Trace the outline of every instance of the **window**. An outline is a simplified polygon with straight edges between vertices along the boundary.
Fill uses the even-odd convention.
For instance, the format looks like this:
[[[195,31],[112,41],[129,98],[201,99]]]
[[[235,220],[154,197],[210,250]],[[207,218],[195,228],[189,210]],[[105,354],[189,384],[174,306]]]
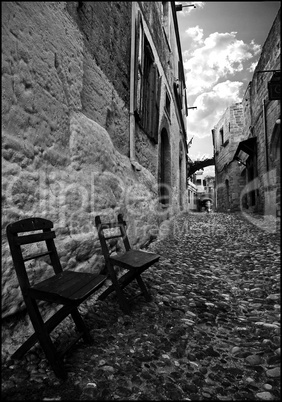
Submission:
[[[135,75],[136,78],[135,83],[135,110],[134,112],[136,120],[149,137],[156,143],[158,142],[159,108],[161,85],[161,78],[159,74],[158,69],[154,61],[154,56],[149,42],[144,32],[140,13],[138,13],[136,35]]]
[[[225,144],[224,143],[224,133],[223,126],[220,130],[220,135],[221,145]]]
[[[165,105],[165,109],[169,118],[170,118],[170,108],[171,102],[170,97],[166,89]]]
[[[178,61],[178,94],[180,102],[180,108],[183,109],[183,82],[185,81],[185,77],[184,79],[182,72],[183,71],[181,67],[181,63],[182,62]]]
[[[201,179],[197,179],[196,181],[196,185],[201,185]]]

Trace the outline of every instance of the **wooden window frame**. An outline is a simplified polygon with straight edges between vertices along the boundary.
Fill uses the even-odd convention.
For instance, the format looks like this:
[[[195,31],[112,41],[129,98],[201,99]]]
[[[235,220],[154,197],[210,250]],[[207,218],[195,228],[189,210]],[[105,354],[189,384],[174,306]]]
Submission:
[[[159,110],[161,87],[161,77],[159,73],[149,41],[145,35],[141,16],[140,12],[138,12],[136,23],[136,33],[135,72],[135,100],[134,113],[136,121],[148,136],[154,143],[158,143]]]

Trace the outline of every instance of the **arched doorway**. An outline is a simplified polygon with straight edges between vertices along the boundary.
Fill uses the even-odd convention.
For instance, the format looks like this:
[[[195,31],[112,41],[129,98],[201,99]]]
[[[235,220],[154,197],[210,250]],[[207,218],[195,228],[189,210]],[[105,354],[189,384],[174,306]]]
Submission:
[[[161,132],[160,140],[160,153],[159,176],[159,201],[165,206],[169,206],[170,202],[171,177],[171,156],[170,147],[167,130],[164,127]]]

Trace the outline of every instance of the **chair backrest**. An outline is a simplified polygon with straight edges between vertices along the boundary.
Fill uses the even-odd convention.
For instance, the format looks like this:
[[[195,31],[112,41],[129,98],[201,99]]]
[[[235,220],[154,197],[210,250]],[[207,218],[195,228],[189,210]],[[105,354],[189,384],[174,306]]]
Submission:
[[[115,222],[102,223],[99,215],[95,217],[95,223],[97,230],[103,253],[106,258],[110,256],[110,251],[108,242],[112,239],[118,238],[122,238],[125,249],[127,251],[131,249],[126,230],[126,223],[123,219],[122,213],[118,215],[118,220]],[[112,229],[117,227],[118,231],[111,231],[111,233],[104,233],[104,231],[108,229]]]
[[[56,237],[55,232],[51,230],[53,228],[53,224],[50,220],[34,217],[36,218],[28,218],[9,224],[6,229],[6,232],[12,258],[20,286],[23,293],[25,296],[27,288],[30,288],[30,282],[26,271],[25,262],[34,259],[49,255],[51,260],[51,263],[56,274],[62,272],[62,268],[60,262],[54,242],[54,238]],[[43,241],[47,242],[46,243],[45,251],[35,254],[24,255],[23,246],[34,243],[42,242]]]

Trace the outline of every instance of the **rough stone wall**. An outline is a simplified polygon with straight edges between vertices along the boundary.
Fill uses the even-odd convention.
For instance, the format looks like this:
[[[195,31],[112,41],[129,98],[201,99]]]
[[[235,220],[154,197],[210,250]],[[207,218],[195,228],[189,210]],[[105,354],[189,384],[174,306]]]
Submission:
[[[276,126],[276,121],[281,117],[280,100],[269,100],[267,83],[271,80],[273,73],[271,72],[258,73],[258,71],[271,70],[280,70],[281,56],[281,19],[279,10],[266,40],[263,46],[260,58],[254,73],[250,88],[250,104],[245,107],[249,107],[252,118],[252,135],[257,137],[257,148],[258,190],[259,194],[257,206],[257,210],[262,213],[267,214],[276,215],[276,211],[279,211],[280,197],[276,197],[279,193],[280,183],[280,143],[278,139],[280,136],[280,130]],[[275,142],[274,148],[279,147],[278,153],[272,162],[271,150],[273,146]],[[265,105],[265,117],[264,110],[263,101]],[[267,174],[267,164],[269,172]],[[266,129],[265,126],[265,119],[266,121]]]
[[[128,32],[131,4],[124,2],[92,3],[83,1],[84,12],[84,16],[79,16],[83,11],[75,9],[79,3],[55,2],[4,2],[2,6],[2,221],[2,317],[8,316],[24,308],[5,235],[6,224],[26,217],[39,216],[52,220],[57,234],[56,243],[63,268],[89,272],[99,272],[103,265],[103,261],[93,219],[97,213],[111,220],[119,212],[123,213],[129,225],[129,235],[133,246],[138,247],[159,234],[158,192],[156,178],[156,165],[144,164],[140,171],[134,171],[128,158],[129,142],[129,112],[128,108],[129,66],[129,45]],[[173,179],[178,176],[179,132],[176,127],[171,130],[171,136],[178,136],[172,143],[172,149],[177,151],[177,163],[173,162]],[[98,20],[102,22],[97,29],[104,29],[105,36],[96,37],[95,27]],[[49,267],[42,261],[39,274]],[[152,160],[159,154],[157,150],[147,157]],[[103,11],[102,3],[111,8]],[[91,15],[92,23],[85,16]],[[107,24],[111,17],[111,25]]]
[[[131,33],[131,3],[125,2],[81,2],[80,6],[78,2],[66,2],[66,9],[81,32],[86,52],[83,62],[83,91],[81,95],[82,111],[85,115],[98,123],[108,131],[116,148],[125,155],[129,155],[128,116],[124,116],[124,108],[129,111],[130,85],[130,55]],[[101,71],[106,76],[109,83],[105,83],[105,78],[100,76]],[[97,65],[99,69],[93,69],[93,65]]]
[[[252,135],[252,111],[250,105],[251,107],[251,88],[252,84],[250,81],[243,97],[242,101],[244,117],[242,133],[243,134],[243,138],[245,139]]]
[[[256,194],[256,203],[253,209],[265,215],[280,216],[281,206],[281,184],[280,151],[281,119],[280,100],[269,100],[267,83],[271,80],[273,72],[261,72],[267,70],[280,70],[281,54],[281,39],[280,32],[281,26],[280,9],[263,46],[260,58],[251,81],[248,86],[243,98],[239,112],[235,105],[234,113],[239,120],[243,117],[238,131],[234,137],[235,148],[229,148],[229,144],[224,147],[220,147],[220,128],[224,126],[224,133],[229,112],[226,112],[215,128],[215,154],[216,180],[218,191],[218,210],[225,208],[228,203],[224,181],[229,179],[229,183],[234,183],[237,188],[243,190],[244,184],[244,166],[239,171],[237,166],[228,163],[232,158],[239,142],[251,137],[257,137],[257,176],[252,184]],[[236,200],[237,189],[233,194]],[[240,208],[243,206],[240,200]]]
[[[238,103],[227,108],[224,114],[214,128],[215,154],[216,189],[217,195],[217,211],[225,211],[229,210],[234,211],[240,209],[240,197],[244,181],[241,175],[241,171],[237,162],[232,160],[238,145],[243,136],[243,121],[244,123],[243,107],[241,103]],[[224,142],[223,145],[220,132],[223,128]],[[229,186],[229,190],[227,190],[226,180],[228,180]]]
[[[223,212],[232,211],[232,212],[240,210],[242,207],[243,200],[241,198],[241,193],[244,188],[245,184],[245,178],[241,174],[240,168],[236,161],[235,161],[226,166],[225,170],[218,174],[218,184],[216,188],[217,196],[217,211]]]
[[[171,202],[170,215],[177,213],[182,202],[184,210],[188,206],[188,196],[186,186],[186,160],[184,156],[180,170],[179,168],[180,144],[185,150],[183,134],[181,136],[181,127],[176,108],[176,101],[173,92],[173,84],[178,76],[178,62],[179,58],[178,54],[176,38],[174,31],[173,19],[171,15],[171,26],[170,49],[167,43],[162,24],[162,7],[161,2],[138,2],[138,6],[142,14],[144,31],[151,46],[157,68],[162,78],[159,112],[159,121],[158,146],[151,141],[138,124],[136,126],[135,150],[137,159],[140,164],[150,170],[158,181],[160,170],[160,157],[159,153],[161,132],[164,126],[169,134],[171,160],[169,168],[171,172]],[[168,91],[171,98],[171,111],[170,118],[168,118],[165,109],[166,91]],[[185,116],[183,121],[187,122]]]
[[[217,166],[217,169],[220,170],[227,164],[231,161],[236,150],[238,143],[241,141],[243,124],[243,107],[241,103],[234,104],[236,105],[228,107],[222,117],[216,125],[214,129],[215,135],[215,154]],[[224,141],[222,145],[221,140],[220,130],[223,129]]]

